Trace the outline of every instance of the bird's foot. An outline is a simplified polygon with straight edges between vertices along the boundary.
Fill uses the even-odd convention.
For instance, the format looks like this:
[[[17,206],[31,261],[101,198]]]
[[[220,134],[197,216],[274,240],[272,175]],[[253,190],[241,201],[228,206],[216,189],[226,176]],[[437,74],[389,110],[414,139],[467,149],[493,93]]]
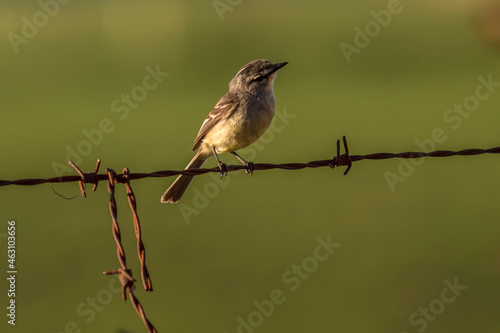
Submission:
[[[226,164],[222,163],[223,162],[218,162],[220,176],[221,180],[223,176],[227,176],[227,172],[228,173]]]
[[[251,162],[246,162],[245,164],[246,170],[245,168],[245,173],[248,174],[253,175],[254,169],[255,169],[255,165],[254,163],[250,161]]]

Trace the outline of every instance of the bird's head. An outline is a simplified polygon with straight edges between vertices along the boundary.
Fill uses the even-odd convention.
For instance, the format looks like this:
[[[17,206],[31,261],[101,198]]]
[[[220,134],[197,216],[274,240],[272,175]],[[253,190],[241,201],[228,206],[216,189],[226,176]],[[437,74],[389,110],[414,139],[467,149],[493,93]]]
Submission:
[[[251,62],[242,67],[235,76],[229,83],[229,91],[237,93],[244,91],[251,94],[265,93],[266,91],[272,93],[273,89],[273,83],[279,69],[285,66],[289,62],[277,63],[273,63],[264,59],[259,59]]]

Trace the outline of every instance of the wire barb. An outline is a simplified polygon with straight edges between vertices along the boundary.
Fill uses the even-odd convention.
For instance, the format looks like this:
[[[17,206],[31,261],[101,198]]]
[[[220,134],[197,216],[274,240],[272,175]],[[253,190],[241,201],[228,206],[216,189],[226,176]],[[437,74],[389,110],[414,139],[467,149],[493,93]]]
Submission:
[[[134,282],[137,281],[133,278],[131,270],[127,269],[125,270],[121,268],[117,269],[119,270],[111,271],[107,271],[103,272],[103,274],[108,275],[113,275],[117,274],[119,275],[119,279],[122,286],[122,298],[124,302],[128,299],[126,297],[128,289],[135,290],[135,287]]]
[[[346,136],[343,136],[343,141],[345,153],[341,155],[340,154],[340,140],[337,140],[337,155],[334,157],[329,165],[332,169],[336,167],[345,166],[348,168],[344,171],[343,175],[347,175],[352,166],[352,163],[351,158],[349,154],[348,144],[347,143]]]
[[[97,173],[99,169],[101,161],[99,158],[96,163],[95,171],[91,173],[83,173],[75,163],[69,160],[69,164],[77,171],[81,178],[81,180],[79,180],[79,184],[81,192],[83,198],[86,198],[86,195],[84,183],[90,183],[94,184],[93,189],[95,192],[98,186],[99,180],[97,176]]]

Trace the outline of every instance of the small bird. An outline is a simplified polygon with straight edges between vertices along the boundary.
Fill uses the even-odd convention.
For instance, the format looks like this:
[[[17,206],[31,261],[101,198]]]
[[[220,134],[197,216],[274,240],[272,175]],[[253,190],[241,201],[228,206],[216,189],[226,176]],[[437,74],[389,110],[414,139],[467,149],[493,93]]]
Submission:
[[[264,59],[259,59],[251,62],[242,67],[229,83],[229,90],[218,102],[203,123],[195,140],[192,150],[198,152],[184,170],[200,168],[212,154],[216,159],[222,176],[228,173],[226,165],[220,161],[218,154],[229,152],[238,158],[246,167],[246,173],[253,173],[254,163],[246,161],[235,152],[246,147],[256,141],[266,130],[270,125],[275,112],[275,106],[276,102],[273,91],[273,84],[279,69],[285,66],[288,62],[274,63]],[[180,175],[161,197],[161,203],[178,203],[194,176]]]

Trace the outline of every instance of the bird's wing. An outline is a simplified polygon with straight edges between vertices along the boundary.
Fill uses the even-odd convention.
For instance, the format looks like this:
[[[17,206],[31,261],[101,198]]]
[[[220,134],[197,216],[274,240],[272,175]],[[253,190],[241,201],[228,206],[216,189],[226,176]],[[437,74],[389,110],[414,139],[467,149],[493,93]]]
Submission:
[[[203,139],[208,132],[221,120],[228,117],[239,105],[239,101],[236,95],[231,93],[226,93],[218,102],[211,112],[210,112],[205,120],[202,125],[195,140],[195,143],[192,149],[194,151],[199,148]]]

